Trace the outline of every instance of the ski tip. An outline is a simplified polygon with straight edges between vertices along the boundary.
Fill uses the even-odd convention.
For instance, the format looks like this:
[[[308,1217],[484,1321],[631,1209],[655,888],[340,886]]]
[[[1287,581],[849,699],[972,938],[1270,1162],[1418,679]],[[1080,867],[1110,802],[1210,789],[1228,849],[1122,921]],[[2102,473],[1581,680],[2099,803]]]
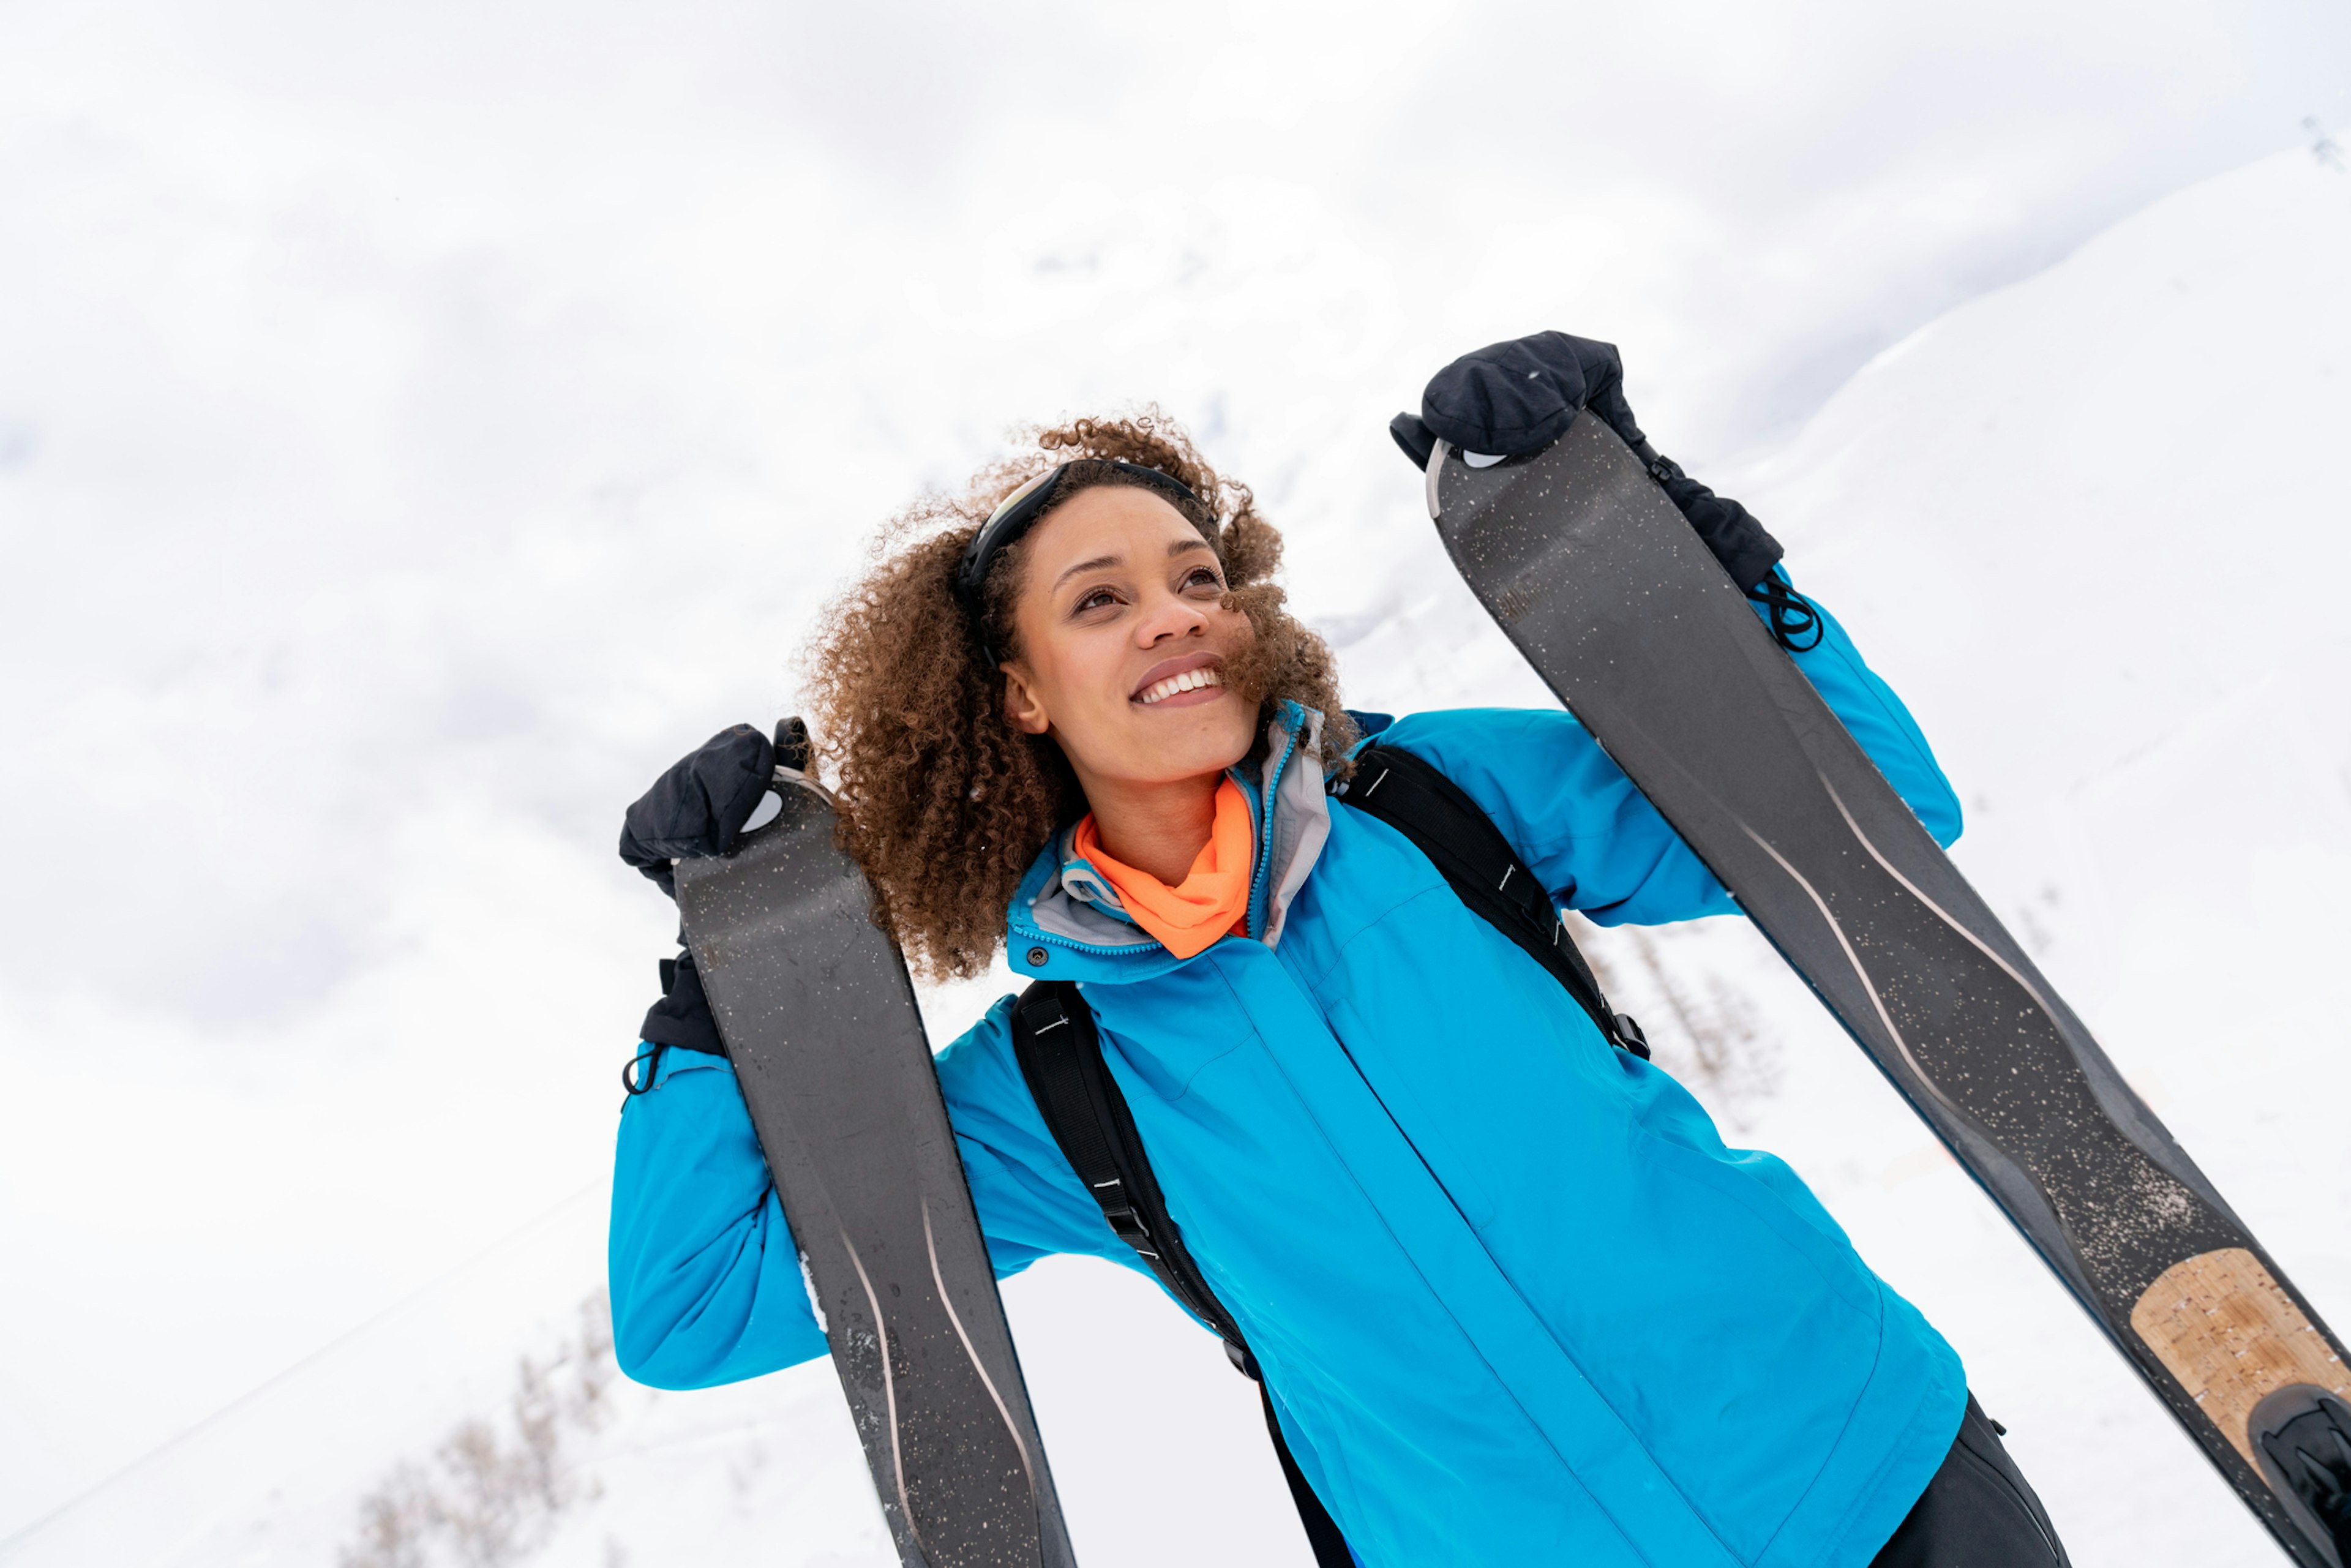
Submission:
[[[1426,465],[1424,478],[1424,499],[1430,520],[1434,523],[1441,522],[1440,478],[1450,446],[1443,438],[1435,438]]]

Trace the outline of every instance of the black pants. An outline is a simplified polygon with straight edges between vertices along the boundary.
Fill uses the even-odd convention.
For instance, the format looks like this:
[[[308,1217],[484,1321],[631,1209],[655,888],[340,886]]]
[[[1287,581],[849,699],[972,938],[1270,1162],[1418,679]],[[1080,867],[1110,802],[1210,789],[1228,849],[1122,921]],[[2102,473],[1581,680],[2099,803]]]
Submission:
[[[1904,1521],[1873,1562],[1872,1568],[2068,1568],[2068,1561],[2043,1509],[2001,1442],[1999,1433],[1970,1394],[1960,1430],[1949,1454]]]

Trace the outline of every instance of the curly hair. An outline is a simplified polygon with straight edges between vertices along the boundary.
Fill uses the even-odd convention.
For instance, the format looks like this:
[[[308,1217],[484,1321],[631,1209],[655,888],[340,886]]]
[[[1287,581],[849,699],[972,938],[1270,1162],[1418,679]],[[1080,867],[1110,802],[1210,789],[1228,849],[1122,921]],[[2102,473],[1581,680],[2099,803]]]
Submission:
[[[861,863],[876,891],[876,920],[897,939],[917,974],[966,978],[985,970],[1004,936],[1006,911],[1026,871],[1053,836],[1088,810],[1076,777],[1054,740],[1018,731],[1005,716],[1005,676],[987,657],[980,632],[998,650],[1018,652],[1013,612],[1027,552],[1022,543],[998,552],[984,586],[985,629],[973,627],[953,592],[954,574],[975,531],[1005,496],[1044,468],[1071,463],[1051,505],[1091,487],[1144,483],[1110,465],[1113,460],[1155,469],[1185,483],[1200,504],[1177,507],[1212,545],[1228,580],[1227,606],[1245,613],[1256,635],[1252,650],[1227,666],[1228,684],[1260,701],[1259,734],[1285,699],[1322,712],[1324,758],[1342,758],[1356,731],[1341,706],[1334,660],[1324,642],[1290,615],[1273,580],[1283,549],[1279,532],[1259,515],[1249,487],[1217,475],[1176,423],[1151,406],[1124,418],[1086,418],[1026,432],[1026,449],[977,473],[961,496],[925,495],[894,517],[875,541],[876,567],[835,601],[806,656],[821,758],[837,791],[842,846]]]

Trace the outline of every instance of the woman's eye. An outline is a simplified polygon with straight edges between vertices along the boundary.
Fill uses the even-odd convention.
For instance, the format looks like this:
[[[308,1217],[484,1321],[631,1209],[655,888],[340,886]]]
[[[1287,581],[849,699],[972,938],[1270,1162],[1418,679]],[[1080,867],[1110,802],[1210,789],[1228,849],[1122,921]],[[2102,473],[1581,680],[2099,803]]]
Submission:
[[[1219,592],[1223,591],[1223,585],[1213,570],[1204,567],[1196,570],[1188,575],[1184,584],[1186,590],[1205,589]]]
[[[1106,589],[1098,589],[1082,595],[1073,607],[1073,612],[1083,613],[1114,603],[1114,596]]]

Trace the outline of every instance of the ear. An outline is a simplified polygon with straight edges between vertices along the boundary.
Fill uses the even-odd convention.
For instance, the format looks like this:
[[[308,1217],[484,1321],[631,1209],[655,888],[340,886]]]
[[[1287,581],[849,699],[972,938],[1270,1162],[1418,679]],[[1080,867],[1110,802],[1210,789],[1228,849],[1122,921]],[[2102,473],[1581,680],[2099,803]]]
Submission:
[[[1007,678],[1004,704],[1006,718],[1016,728],[1029,735],[1042,735],[1048,732],[1050,721],[1040,695],[1032,685],[1026,670],[1018,661],[1009,661],[998,666]]]

